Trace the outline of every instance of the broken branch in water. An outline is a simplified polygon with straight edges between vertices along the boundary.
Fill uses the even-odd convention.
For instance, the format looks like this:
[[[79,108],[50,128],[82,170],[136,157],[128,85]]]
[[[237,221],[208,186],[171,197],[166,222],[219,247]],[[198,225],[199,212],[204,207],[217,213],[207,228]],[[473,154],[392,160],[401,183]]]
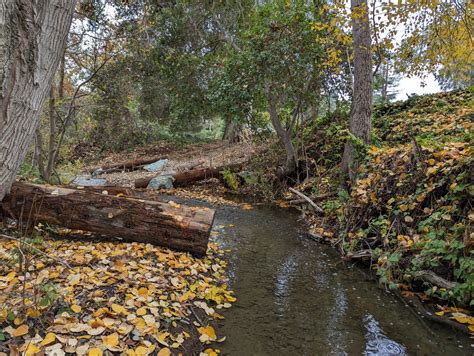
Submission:
[[[288,189],[295,194],[299,196],[305,200],[319,213],[323,214],[324,212],[324,210],[317,205],[314,201],[304,194],[291,187]]]

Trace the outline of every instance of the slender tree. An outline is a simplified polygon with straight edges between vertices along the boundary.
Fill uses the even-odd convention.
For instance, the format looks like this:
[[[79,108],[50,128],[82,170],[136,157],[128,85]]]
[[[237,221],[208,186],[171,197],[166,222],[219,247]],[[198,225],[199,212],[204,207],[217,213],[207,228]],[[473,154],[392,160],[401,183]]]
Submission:
[[[52,79],[56,71],[63,51],[70,26],[75,5],[75,0],[43,0],[39,1],[23,0],[0,0],[0,201],[9,190],[19,167],[24,159],[29,145],[33,138],[37,127],[44,102],[50,90]]]
[[[360,139],[366,144],[370,142],[371,134],[372,87],[373,79],[371,53],[371,38],[368,11],[368,5],[367,0],[351,0],[353,51],[354,62],[352,107],[350,118],[350,132],[356,139]],[[354,147],[352,140],[348,140],[346,143],[342,161],[342,168],[344,175],[348,175],[352,178],[356,167]]]

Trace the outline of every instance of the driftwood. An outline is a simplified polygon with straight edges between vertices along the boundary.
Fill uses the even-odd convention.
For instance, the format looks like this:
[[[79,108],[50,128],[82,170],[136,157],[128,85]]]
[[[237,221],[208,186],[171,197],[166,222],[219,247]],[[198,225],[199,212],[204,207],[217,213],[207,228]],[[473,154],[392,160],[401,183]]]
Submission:
[[[433,272],[431,271],[421,270],[413,273],[413,276],[417,279],[430,283],[441,288],[444,288],[452,290],[456,286],[456,282],[449,281],[439,276]]]
[[[309,196],[310,199],[314,201],[321,200],[323,200],[329,197],[337,195],[336,194],[336,192],[329,192],[331,193],[326,193],[315,196]],[[307,200],[302,198],[298,199],[294,199],[288,200],[288,203],[291,205],[297,205],[305,203],[307,203]]]
[[[95,167],[90,169],[90,172],[100,171],[100,173],[109,173],[117,171],[132,171],[137,170],[148,164],[153,163],[162,159],[166,159],[166,157],[160,156],[152,158],[144,159],[138,159],[122,162],[99,166],[101,167]]]
[[[223,170],[228,169],[234,172],[240,171],[242,168],[242,164],[233,164],[235,165],[230,165],[213,168],[201,168],[193,169],[188,171],[178,172],[173,176],[174,180],[174,186],[186,186],[205,179],[215,178],[219,178],[220,174]],[[135,188],[146,188],[150,181],[155,177],[147,177],[135,180]]]
[[[300,192],[295,189],[290,187],[289,190],[295,194],[299,196],[311,205],[317,212],[321,214],[325,211],[321,208],[311,199],[304,194]]]
[[[372,255],[372,251],[368,249],[364,249],[366,250],[361,250],[356,252],[352,254],[349,254],[344,257],[344,260],[348,260],[347,261],[355,259],[363,259],[370,258]]]
[[[76,189],[20,183],[14,183],[10,193],[2,202],[0,212],[9,217],[13,218],[30,227],[35,223],[39,222],[63,226],[68,228],[89,231],[102,235],[113,237],[119,237],[125,240],[150,243],[184,251],[188,251],[197,255],[204,255],[207,249],[207,245],[214,217],[214,210],[205,208],[197,208],[141,199],[134,197],[107,195]]]

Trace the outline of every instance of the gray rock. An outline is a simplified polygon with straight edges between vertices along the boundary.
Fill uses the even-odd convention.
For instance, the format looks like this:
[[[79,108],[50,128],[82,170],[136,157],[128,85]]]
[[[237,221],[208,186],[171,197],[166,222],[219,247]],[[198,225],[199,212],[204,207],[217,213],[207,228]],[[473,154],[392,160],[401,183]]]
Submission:
[[[164,188],[165,189],[172,189],[173,185],[174,179],[172,175],[160,175],[158,176],[153,178],[149,183],[147,187],[149,189],[154,189],[156,190]]]
[[[164,171],[168,164],[168,159],[162,159],[155,162],[144,166],[143,169],[150,172],[157,172]]]

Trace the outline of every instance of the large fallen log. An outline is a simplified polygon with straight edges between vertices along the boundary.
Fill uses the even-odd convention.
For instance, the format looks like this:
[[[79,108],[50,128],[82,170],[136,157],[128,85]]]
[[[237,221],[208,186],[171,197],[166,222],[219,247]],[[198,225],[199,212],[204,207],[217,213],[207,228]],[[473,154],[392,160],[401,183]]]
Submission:
[[[108,173],[116,171],[132,171],[137,170],[148,164],[150,164],[165,158],[167,157],[160,156],[152,158],[144,159],[136,159],[128,161],[110,164],[92,168],[88,171],[93,172],[99,171],[101,173]]]
[[[119,237],[125,240],[150,243],[192,253],[200,256],[206,253],[208,241],[214,217],[214,210],[205,208],[197,208],[154,201],[144,200],[133,197],[107,195],[82,190],[59,187],[20,183],[14,183],[10,193],[2,202],[0,212],[4,215],[15,219],[27,226],[39,222],[62,226],[72,229],[84,230],[111,237]]]
[[[181,172],[177,172],[177,173],[173,175],[174,180],[173,185],[177,187],[189,185],[194,183],[205,179],[216,178],[220,178],[220,173],[226,169],[235,172],[242,170],[242,164],[235,164],[213,168],[199,168]],[[135,188],[146,188],[150,182],[154,177],[146,177],[135,180]]]

